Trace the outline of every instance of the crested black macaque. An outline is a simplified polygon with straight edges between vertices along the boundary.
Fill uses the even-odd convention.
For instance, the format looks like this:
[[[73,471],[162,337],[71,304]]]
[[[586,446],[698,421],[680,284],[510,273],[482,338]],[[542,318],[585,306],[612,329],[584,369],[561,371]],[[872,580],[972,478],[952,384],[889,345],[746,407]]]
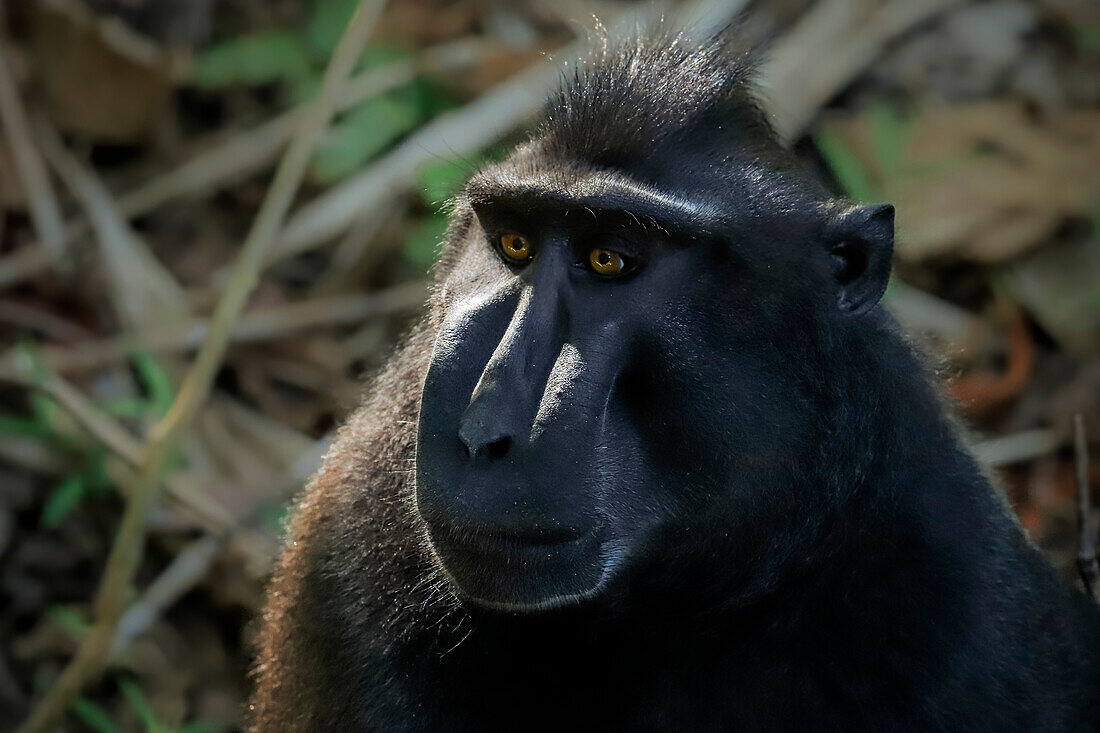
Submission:
[[[966,448],[922,361],[881,306],[893,246],[893,209],[836,200],[781,147],[754,98],[750,64],[728,42],[659,37],[596,53],[566,78],[531,140],[472,177],[455,204],[427,312],[344,429],[296,511],[290,544],[273,579],[261,637],[252,720],[261,731],[1086,731],[1100,728],[1100,612],[1045,563]]]

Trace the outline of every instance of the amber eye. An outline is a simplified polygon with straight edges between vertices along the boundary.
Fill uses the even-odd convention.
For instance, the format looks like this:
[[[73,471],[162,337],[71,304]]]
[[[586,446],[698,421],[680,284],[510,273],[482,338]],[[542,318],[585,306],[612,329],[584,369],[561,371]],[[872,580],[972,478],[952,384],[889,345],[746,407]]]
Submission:
[[[590,251],[589,256],[589,262],[593,270],[598,274],[605,276],[611,276],[620,274],[624,271],[626,264],[623,257],[618,253],[612,250],[598,248]]]
[[[531,259],[533,255],[533,250],[529,242],[523,237],[519,235],[511,233],[507,233],[500,236],[500,249],[505,258],[509,261],[515,264],[521,264],[525,263]]]

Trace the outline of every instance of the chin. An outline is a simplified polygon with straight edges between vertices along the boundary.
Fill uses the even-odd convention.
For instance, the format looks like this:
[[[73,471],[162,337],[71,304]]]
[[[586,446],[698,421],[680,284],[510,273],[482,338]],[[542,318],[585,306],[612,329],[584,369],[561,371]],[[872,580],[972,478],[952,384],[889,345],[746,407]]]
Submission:
[[[612,554],[597,529],[577,538],[553,543],[534,543],[493,536],[454,533],[432,529],[429,533],[433,550],[442,568],[465,602],[480,608],[503,612],[537,613],[579,605],[599,595],[610,575]]]

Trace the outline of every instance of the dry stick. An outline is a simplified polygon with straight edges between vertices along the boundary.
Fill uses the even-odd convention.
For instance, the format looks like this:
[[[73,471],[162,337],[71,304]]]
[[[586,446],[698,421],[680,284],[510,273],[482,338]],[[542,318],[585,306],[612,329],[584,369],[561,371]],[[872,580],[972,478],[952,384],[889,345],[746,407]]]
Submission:
[[[1080,536],[1079,543],[1078,567],[1086,591],[1095,601],[1100,602],[1100,568],[1098,564],[1095,545],[1095,535],[1093,528],[1089,481],[1089,461],[1084,420],[1083,415],[1079,413],[1074,416],[1074,431],[1077,487],[1077,503],[1078,523]]]
[[[15,252],[0,259],[0,289],[23,281],[45,270],[53,261],[44,246],[31,245],[22,247]]]
[[[284,157],[245,242],[231,280],[216,309],[210,331],[167,416],[155,426],[143,454],[138,476],[132,487],[94,604],[96,622],[63,672],[18,732],[37,733],[53,726],[92,677],[99,673],[109,658],[110,647],[117,624],[126,606],[127,593],[143,552],[147,514],[155,498],[166,461],[183,431],[189,426],[208,396],[218,367],[227,348],[233,326],[257,282],[267,251],[275,240],[307,166],[316,139],[331,117],[335,103],[380,12],[384,0],[362,0],[327,67],[321,90]]]
[[[567,45],[547,61],[540,62],[502,83],[464,107],[439,116],[421,128],[361,173],[337,186],[298,209],[288,221],[282,239],[271,258],[280,259],[312,249],[343,233],[364,211],[383,208],[414,186],[418,170],[428,162],[475,154],[497,141],[535,114],[545,101],[546,93],[563,72],[563,59],[569,62],[588,51],[590,43],[586,37]],[[685,12],[685,22],[698,25],[703,34],[717,29],[734,18],[745,6],[747,0],[695,0]],[[660,16],[661,7],[653,3],[617,19],[612,26],[612,36],[627,33],[635,26],[642,27]]]
[[[152,623],[156,616],[203,578],[207,569],[224,541],[224,536],[210,535],[197,541],[181,554],[148,589],[144,598],[129,609],[117,628],[111,646],[112,653],[117,653]],[[327,441],[318,441],[316,451],[311,451],[306,462],[312,464],[318,462],[327,445]],[[423,295],[418,286],[410,285],[392,289],[396,293],[403,288],[408,290],[418,298]],[[300,477],[296,477],[293,483],[298,485]],[[700,7],[706,7],[707,3],[701,3]]]
[[[226,544],[227,536],[210,534],[197,539],[183,549],[149,586],[139,600],[129,607],[119,621],[110,648],[109,657],[114,658],[123,651],[128,644],[147,630],[153,622],[179,599],[205,578],[211,565]]]
[[[374,316],[413,311],[423,305],[426,295],[426,284],[417,280],[370,293],[356,293],[328,296],[251,310],[243,314],[233,327],[231,342],[242,343],[275,339],[318,326],[357,323]],[[210,322],[203,318],[118,337],[72,344],[65,347],[43,347],[39,353],[42,362],[53,370],[64,372],[93,368],[125,359],[136,350],[155,352],[192,349],[199,346],[209,331]]]
[[[252,129],[246,131],[193,157],[176,168],[158,176],[134,190],[119,197],[119,209],[129,218],[144,214],[177,197],[213,190],[229,182],[254,172],[274,159],[298,127],[308,109],[303,105],[290,110]],[[370,98],[395,89],[413,81],[419,73],[455,69],[471,65],[484,56],[484,44],[470,38],[428,49],[419,59],[396,62],[374,70],[364,72],[349,80],[336,104],[339,112]]]
[[[274,258],[288,257],[315,248],[343,232],[365,210],[382,207],[414,185],[416,172],[422,165],[439,158],[474,154],[497,140],[535,113],[544,100],[544,91],[562,70],[559,62],[551,60],[536,65],[500,85],[467,106],[436,118],[358,175],[337,186],[298,209],[288,221]],[[868,15],[854,42],[849,24],[856,7],[868,6],[867,0],[829,0],[815,7],[809,16],[773,47],[771,59],[761,71],[761,85],[770,91],[767,105],[783,138],[790,141],[803,131],[824,104],[872,61],[888,41],[964,0],[896,0]],[[746,3],[737,1],[698,0],[689,13],[697,16],[706,27],[720,26],[738,14]],[[571,59],[584,52],[588,41],[578,41],[561,50],[559,58]],[[615,23],[615,32],[657,15],[655,7],[649,13]],[[827,21],[823,30],[815,30],[814,24]],[[836,55],[836,62],[821,62]]]
[[[966,310],[929,293],[896,280],[891,283],[884,302],[889,310],[911,331],[933,333],[943,341],[948,351],[959,351],[992,341],[993,331],[985,321]]]
[[[146,455],[151,455],[155,456],[156,455],[155,450],[154,450],[158,443],[159,442],[154,440],[151,444],[150,447],[149,451],[147,451]],[[261,263],[260,262],[256,262],[255,266],[257,271],[259,269]],[[184,392],[183,394],[183,390],[181,394],[180,392],[180,398],[183,398]],[[35,729],[31,729],[31,727],[27,727],[26,731],[27,730],[37,730]],[[379,199],[375,198],[377,199],[372,203],[377,203],[378,200],[382,200],[383,199]],[[150,479],[150,483],[154,483],[152,479]],[[128,505],[128,515],[129,513],[129,509],[130,507]],[[224,348],[224,342],[221,347]],[[201,361],[201,356],[202,354],[200,352],[200,359]],[[207,385],[207,390],[209,389],[209,385]],[[289,158],[290,156],[288,153],[287,157]],[[234,281],[238,279],[234,277]],[[223,299],[223,303],[227,301]],[[216,325],[218,321],[216,317]],[[284,215],[285,213],[285,207],[284,209]],[[220,306],[218,310],[221,310]],[[281,169],[281,174],[282,172],[282,167]],[[242,256],[242,261],[243,259],[243,254]],[[308,247],[308,244],[305,246]],[[460,120],[456,120],[454,121],[458,121]],[[217,360],[215,361],[219,361],[221,360]],[[212,372],[212,368],[210,371]],[[168,434],[171,435],[171,433]],[[248,249],[250,248],[245,248]],[[227,329],[228,331],[228,326]],[[210,342],[209,340],[208,343]],[[163,456],[162,459],[163,461]]]
[[[131,472],[141,464],[143,445],[111,416],[99,410],[76,388],[63,378],[55,374],[32,376],[27,364],[19,364],[13,369],[0,369],[0,381],[6,382],[41,391],[55,400],[79,425],[121,459]],[[237,527],[236,518],[199,486],[197,482],[183,474],[175,474],[167,478],[167,485],[170,495],[190,511],[202,527],[211,532],[219,532]],[[245,543],[252,560],[264,560],[271,544],[258,535],[246,538]],[[131,479],[124,476],[123,480],[127,485]]]
[[[271,259],[281,259],[314,248],[341,234],[365,211],[384,208],[396,198],[404,195],[415,183],[418,170],[431,161],[476,153],[499,139],[535,112],[543,102],[546,90],[559,73],[559,65],[553,62],[542,62],[501,84],[465,107],[439,116],[415,132],[365,170],[298,209],[288,222],[277,249],[271,253]]]
[[[1010,465],[1031,460],[1054,453],[1065,444],[1065,433],[1049,428],[1037,428],[994,438],[972,445],[971,450],[981,463],[993,467]]]
[[[141,444],[134,438],[113,418],[97,409],[83,394],[67,381],[55,375],[47,374],[40,377],[32,376],[28,369],[18,371],[0,370],[0,381],[18,385],[31,390],[39,390],[52,398],[64,408],[75,421],[101,443],[131,465],[137,465],[141,456]]]
[[[116,199],[118,210],[127,220],[142,216],[176,198],[211,191],[257,171],[275,159],[294,133],[306,113],[307,105],[301,105],[251,129],[242,132],[197,154],[178,166],[161,174]],[[361,73],[348,81],[340,98],[336,103],[340,112],[370,98],[395,89],[414,80],[418,74],[448,71],[469,67],[485,56],[486,44],[478,39],[464,39],[428,49],[419,58],[397,62]],[[38,242],[23,247],[16,253],[0,259],[0,288],[22,281],[45,268],[51,262],[40,232]],[[77,220],[64,227],[60,237],[62,245],[86,234],[89,229],[87,220]]]
[[[131,228],[119,211],[106,186],[96,174],[69,152],[56,132],[46,120],[37,123],[37,138],[47,159],[85,209],[95,232],[111,283],[110,293],[116,312],[130,328],[157,322],[173,322],[187,315],[187,306],[185,292],[171,273],[152,253],[148,246]]]
[[[770,60],[762,69],[761,80],[769,110],[781,139],[789,142],[798,138],[825,104],[876,58],[888,42],[937,15],[968,0],[893,0],[885,5],[867,0],[822,0],[801,18],[794,28],[771,48]]]
[[[60,260],[64,254],[65,240],[65,227],[46,167],[35,146],[15,80],[8,66],[3,45],[0,43],[0,116],[12,153],[16,173],[28,198],[32,222],[44,255],[41,259],[42,264]]]

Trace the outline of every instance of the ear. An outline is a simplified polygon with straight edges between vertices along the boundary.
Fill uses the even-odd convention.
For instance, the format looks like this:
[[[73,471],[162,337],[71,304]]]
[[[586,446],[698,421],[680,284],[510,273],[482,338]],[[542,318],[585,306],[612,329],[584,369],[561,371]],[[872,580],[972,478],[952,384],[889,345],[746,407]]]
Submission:
[[[886,289],[890,273],[894,236],[894,207],[887,204],[846,206],[833,215],[826,228],[826,241],[832,261],[832,273],[837,289],[837,306],[841,311],[853,315],[865,313],[878,303]]]

